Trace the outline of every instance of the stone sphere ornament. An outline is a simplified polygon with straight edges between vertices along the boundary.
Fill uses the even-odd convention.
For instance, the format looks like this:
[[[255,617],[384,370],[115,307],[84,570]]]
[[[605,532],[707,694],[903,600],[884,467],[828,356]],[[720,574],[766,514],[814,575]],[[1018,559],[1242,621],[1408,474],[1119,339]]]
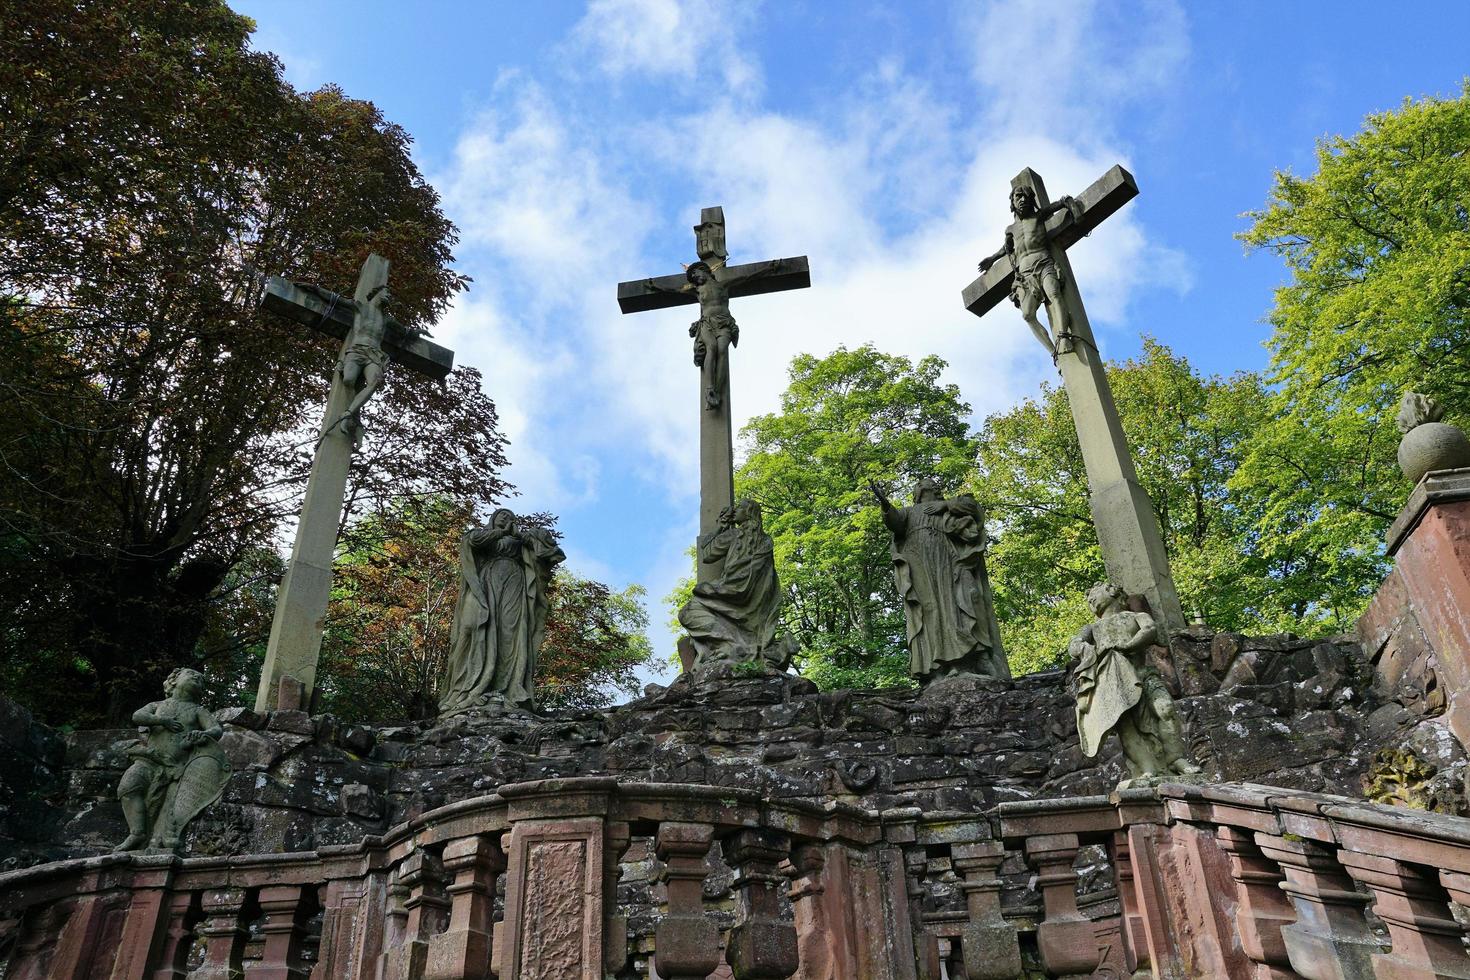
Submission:
[[[1433,398],[1414,392],[1406,392],[1400,406],[1396,420],[1398,428],[1403,434],[1397,456],[1400,467],[1406,477],[1416,485],[1428,472],[1470,467],[1470,439],[1456,426],[1442,422],[1443,409]]]

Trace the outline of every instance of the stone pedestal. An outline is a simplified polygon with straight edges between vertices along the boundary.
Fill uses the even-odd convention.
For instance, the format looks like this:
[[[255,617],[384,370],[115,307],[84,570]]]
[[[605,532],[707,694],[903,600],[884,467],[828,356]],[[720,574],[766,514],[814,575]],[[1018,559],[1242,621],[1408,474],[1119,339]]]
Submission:
[[[1397,564],[1358,624],[1357,632],[1375,666],[1375,686],[1391,691],[1408,685],[1423,694],[1425,714],[1437,714],[1442,697],[1446,723],[1463,745],[1470,746],[1470,468],[1431,472],[1420,481],[1387,535],[1387,550]]]

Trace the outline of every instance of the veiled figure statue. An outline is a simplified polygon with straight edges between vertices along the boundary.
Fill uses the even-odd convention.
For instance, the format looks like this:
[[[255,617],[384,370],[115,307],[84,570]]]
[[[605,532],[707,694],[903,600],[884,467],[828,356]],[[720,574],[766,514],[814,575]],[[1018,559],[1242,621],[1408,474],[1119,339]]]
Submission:
[[[978,675],[1006,679],[1011,677],[999,634],[985,563],[986,538],[983,511],[971,495],[945,500],[936,481],[924,479],[917,483],[913,505],[896,508],[876,483],[871,484],[891,535],[895,579],[904,605],[911,676],[925,683],[950,675]]]
[[[1131,775],[1119,784],[1119,789],[1165,781],[1197,778],[1202,770],[1190,760],[1174,702],[1157,671],[1146,662],[1148,647],[1165,642],[1152,615],[1127,610],[1123,590],[1109,583],[1100,583],[1087,592],[1087,601],[1098,621],[1088,625],[1069,643],[1069,654],[1075,662],[1076,717],[1082,753],[1094,758],[1109,732],[1117,731]]]
[[[199,812],[219,798],[232,770],[218,742],[224,732],[212,714],[197,702],[203,690],[203,677],[194,670],[179,667],[170,674],[164,683],[165,700],[150,703],[133,714],[132,723],[148,730],[126,753],[134,760],[119,782],[118,793],[130,835],[116,848],[117,852],[144,850],[168,854],[177,850],[183,829]]]
[[[772,539],[763,529],[761,508],[753,501],[741,499],[721,513],[719,528],[698,543],[699,561],[711,564],[724,561],[719,579],[696,585],[689,601],[679,610],[678,619],[688,634],[696,652],[695,669],[762,660],[782,670],[791,657],[793,642],[789,636],[777,636],[782,598],[775,570]]]
[[[532,707],[536,661],[544,635],[548,608],[547,593],[552,571],[566,557],[547,530],[519,525],[512,511],[502,508],[495,512],[489,525],[471,530],[460,541],[461,588],[451,631],[451,645],[440,697],[440,716],[452,715],[499,703],[522,708]]]

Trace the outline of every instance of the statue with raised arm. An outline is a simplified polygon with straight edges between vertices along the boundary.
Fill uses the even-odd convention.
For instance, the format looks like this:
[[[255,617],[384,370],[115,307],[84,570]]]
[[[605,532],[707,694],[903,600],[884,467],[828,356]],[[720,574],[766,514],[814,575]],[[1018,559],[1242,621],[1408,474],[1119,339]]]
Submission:
[[[690,637],[696,653],[695,669],[759,661],[783,670],[792,655],[792,638],[778,634],[782,598],[775,569],[773,540],[763,529],[761,507],[753,501],[740,499],[721,513],[718,529],[698,541],[698,559],[705,564],[723,562],[720,578],[696,585],[689,601],[680,610],[677,618]]]
[[[1038,208],[1034,191],[1027,185],[1013,187],[1010,198],[1010,209],[1015,219],[1006,230],[1003,248],[979,262],[979,271],[985,273],[999,258],[1009,256],[1015,275],[1010,297],[1038,339],[1054,357],[1072,350],[1074,343],[1061,273],[1053,257],[1051,237],[1057,229],[1047,230],[1048,219],[1061,210],[1075,216],[1076,201],[1068,195],[1042,209]],[[1036,314],[1044,304],[1056,339],[1050,336]]]
[[[119,783],[118,794],[130,835],[115,849],[119,852],[146,850],[161,853],[176,852],[184,827],[201,811],[221,796],[231,768],[219,744],[223,731],[211,713],[198,703],[203,687],[203,677],[193,669],[180,668],[173,671],[164,683],[166,699],[148,704],[134,713],[131,720],[147,733],[126,751],[132,762]]]
[[[925,684],[950,675],[977,675],[1007,679],[1011,676],[1001,642],[985,565],[986,538],[983,510],[970,494],[945,500],[936,481],[924,478],[916,487],[913,505],[897,508],[876,482],[869,484],[881,507],[884,521],[890,532],[895,580],[903,602],[911,675]]]
[[[1110,731],[1118,734],[1131,776],[1120,783],[1118,789],[1198,778],[1202,770],[1190,760],[1175,705],[1158,672],[1147,663],[1147,648],[1165,643],[1158,626],[1151,614],[1128,611],[1123,590],[1109,583],[1100,583],[1087,592],[1087,601],[1098,621],[1084,627],[1069,645],[1076,696],[1076,716],[1081,748],[1085,756],[1094,758]]]
[[[776,267],[776,263],[765,263],[749,274],[735,276],[718,256],[712,253],[713,266],[702,259],[686,267],[686,283],[674,291],[652,279],[645,280],[648,289],[696,294],[700,307],[700,318],[689,327],[689,335],[694,340],[693,363],[701,369],[705,387],[705,408],[711,411],[719,411],[729,375],[728,352],[730,347],[738,346],[739,329],[730,311],[730,290],[740,283],[767,274]]]
[[[446,717],[499,703],[527,709],[533,706],[535,668],[549,612],[548,591],[554,567],[566,558],[549,531],[520,524],[512,511],[503,508],[494,512],[490,524],[465,533],[460,543],[461,588],[451,630],[451,645],[440,695],[440,715]]]

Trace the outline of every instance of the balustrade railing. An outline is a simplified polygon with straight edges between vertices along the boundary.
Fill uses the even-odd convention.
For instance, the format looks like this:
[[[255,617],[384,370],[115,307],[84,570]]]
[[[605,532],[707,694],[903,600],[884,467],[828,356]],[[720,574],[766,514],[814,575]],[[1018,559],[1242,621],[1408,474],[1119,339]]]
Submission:
[[[446,806],[358,844],[298,853],[220,858],[116,855],[62,862],[0,875],[0,961],[5,979],[266,980],[602,980],[612,976],[702,980],[711,976],[814,980],[995,980],[1026,975],[1270,978],[1470,977],[1461,906],[1470,900],[1470,820],[1251,785],[1177,786],[1098,797],[1003,804],[990,814],[930,813],[768,800],[728,789],[582,778],[509,785],[497,794]],[[659,886],[645,895],[635,938],[618,888],[624,855],[635,840],[661,867]]]

